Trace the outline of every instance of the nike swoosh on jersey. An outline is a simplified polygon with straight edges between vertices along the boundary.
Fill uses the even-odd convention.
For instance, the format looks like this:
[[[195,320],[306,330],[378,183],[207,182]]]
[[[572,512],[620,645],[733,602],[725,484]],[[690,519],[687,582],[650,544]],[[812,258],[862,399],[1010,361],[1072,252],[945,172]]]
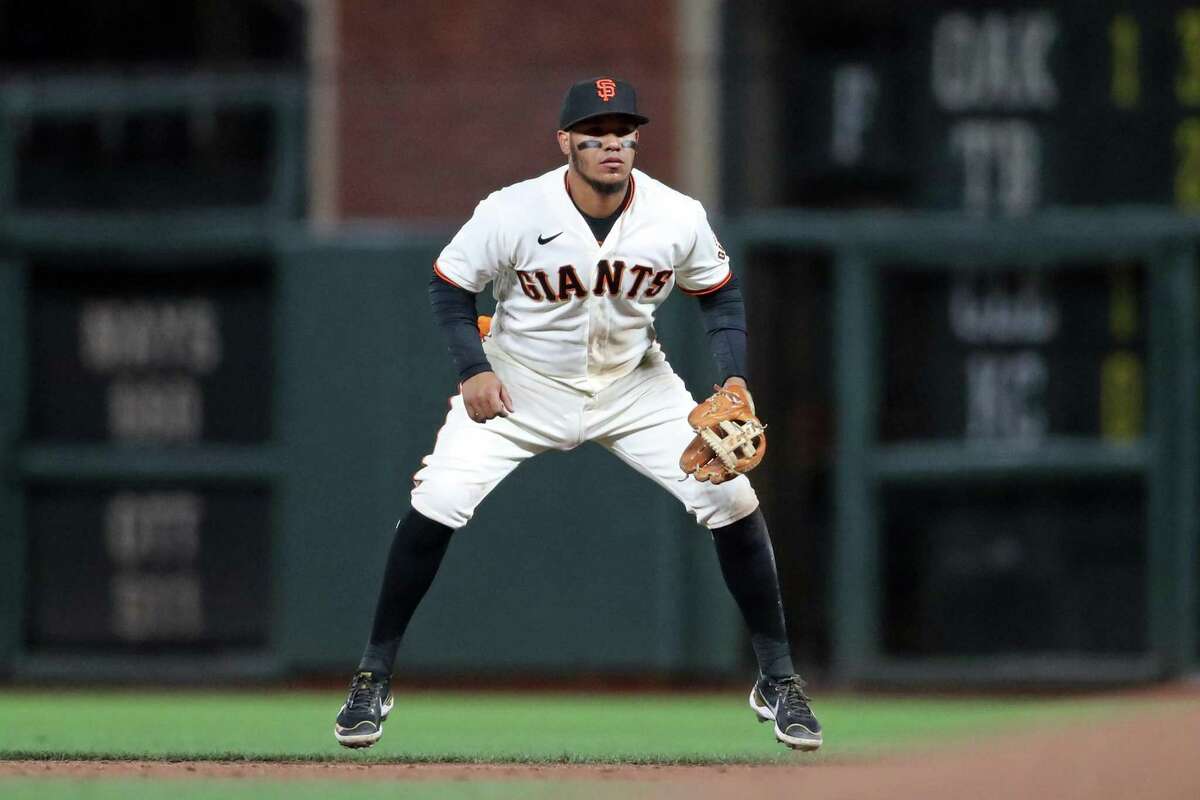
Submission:
[[[544,238],[540,235],[539,235],[537,240],[540,245],[545,245],[559,236],[563,233],[561,230],[560,232],[548,237]]]

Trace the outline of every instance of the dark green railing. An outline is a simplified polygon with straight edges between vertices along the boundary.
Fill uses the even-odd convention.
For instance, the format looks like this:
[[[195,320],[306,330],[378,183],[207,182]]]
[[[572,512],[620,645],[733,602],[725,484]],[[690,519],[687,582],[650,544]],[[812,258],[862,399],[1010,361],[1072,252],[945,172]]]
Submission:
[[[216,236],[231,240],[245,239],[269,223],[301,217],[305,174],[304,131],[305,81],[290,74],[193,74],[177,76],[118,77],[110,76],[74,76],[47,78],[11,78],[0,80],[0,235],[5,241],[69,247],[111,237],[117,241],[129,238],[158,239],[164,247],[185,246],[191,236]],[[261,108],[270,118],[268,191],[265,200],[250,206],[112,214],[101,209],[79,211],[20,208],[16,192],[19,170],[16,135],[19,126],[40,120],[90,120],[121,115],[186,112],[202,115]]]

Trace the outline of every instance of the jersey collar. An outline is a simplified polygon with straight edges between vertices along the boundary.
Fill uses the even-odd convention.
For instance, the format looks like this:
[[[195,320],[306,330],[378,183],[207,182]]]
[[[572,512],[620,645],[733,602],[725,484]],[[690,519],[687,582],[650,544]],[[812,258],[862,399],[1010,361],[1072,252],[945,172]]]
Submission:
[[[582,211],[575,204],[567,178],[569,166],[564,168],[563,177],[563,187],[567,203],[570,209],[570,214],[587,233],[588,240],[595,241],[598,248],[603,248],[604,242],[594,240],[590,226],[587,222]],[[613,235],[623,224],[625,220],[625,213],[632,203],[636,192],[636,181],[632,170],[629,179],[629,185],[624,199],[617,211],[618,216],[605,241],[611,239]]]
[[[623,213],[632,203],[636,190],[636,181],[632,170],[629,177],[629,185],[624,199],[618,211]],[[573,206],[575,205],[567,177],[569,171],[569,167],[563,171],[563,183],[564,189]]]

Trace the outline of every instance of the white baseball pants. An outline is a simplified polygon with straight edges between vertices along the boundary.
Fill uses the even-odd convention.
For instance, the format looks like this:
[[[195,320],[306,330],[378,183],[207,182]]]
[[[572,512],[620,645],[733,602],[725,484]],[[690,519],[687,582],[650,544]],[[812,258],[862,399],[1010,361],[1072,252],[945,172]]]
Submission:
[[[513,413],[479,424],[466,414],[461,395],[454,396],[432,453],[423,459],[423,466],[414,476],[412,507],[426,517],[455,529],[466,524],[487,494],[524,460],[550,449],[569,450],[585,442],[594,441],[674,495],[701,524],[710,529],[726,526],[749,515],[758,507],[758,498],[745,475],[718,485],[684,478],[677,460],[694,435],[685,418],[696,403],[660,352],[652,352],[636,370],[595,394],[585,393],[544,377],[514,362],[492,356],[492,367],[512,397]]]

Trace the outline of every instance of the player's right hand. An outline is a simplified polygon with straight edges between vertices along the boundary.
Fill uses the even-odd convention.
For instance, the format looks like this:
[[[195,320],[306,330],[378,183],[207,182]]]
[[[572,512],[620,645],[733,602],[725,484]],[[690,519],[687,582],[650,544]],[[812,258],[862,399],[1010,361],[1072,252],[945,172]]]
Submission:
[[[461,392],[465,408],[470,418],[478,424],[498,416],[507,416],[513,409],[511,398],[506,389],[494,372],[486,371],[472,376],[462,383]]]

